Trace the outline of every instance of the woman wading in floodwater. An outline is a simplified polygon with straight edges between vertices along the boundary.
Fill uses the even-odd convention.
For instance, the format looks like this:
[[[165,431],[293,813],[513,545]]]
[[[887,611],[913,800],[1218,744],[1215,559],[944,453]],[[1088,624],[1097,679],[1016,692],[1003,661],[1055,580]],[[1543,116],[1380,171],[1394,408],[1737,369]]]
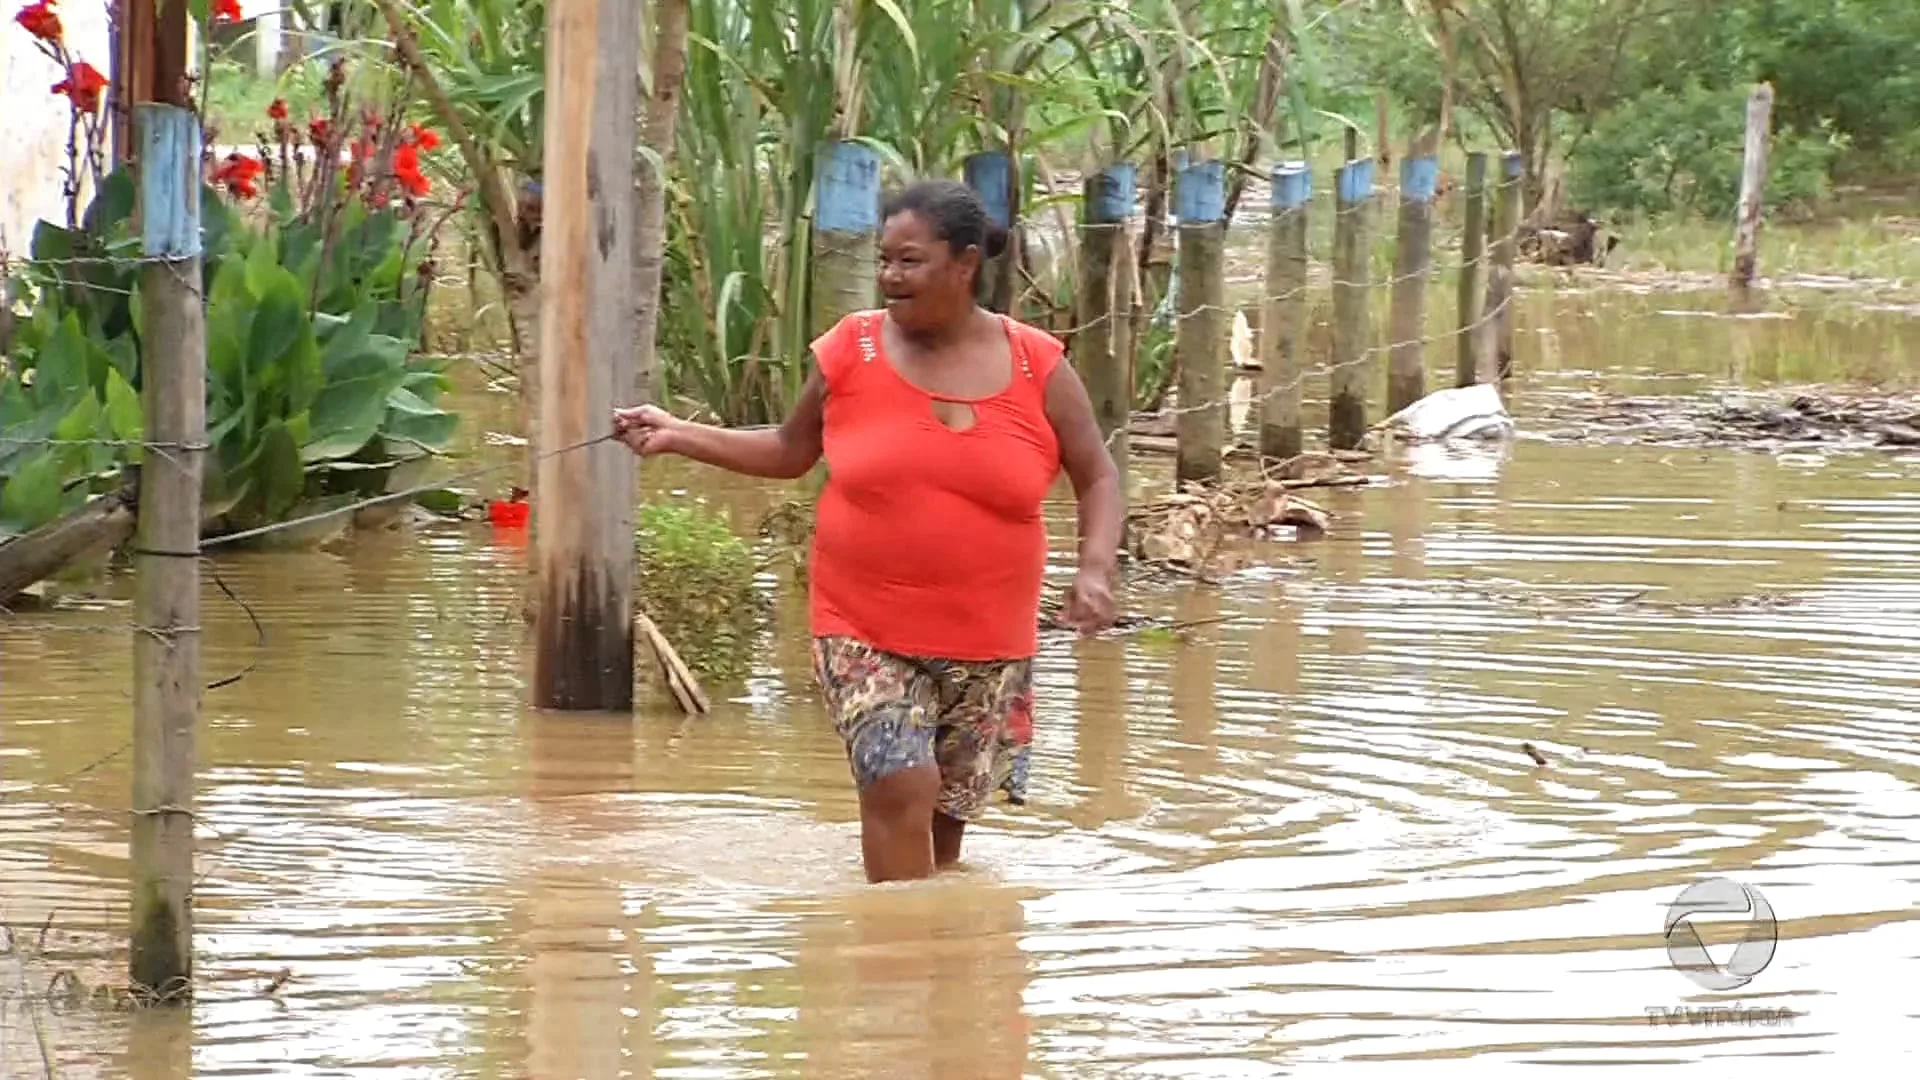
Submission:
[[[1031,725],[1031,669],[1047,544],[1041,503],[1063,465],[1078,500],[1079,564],[1062,615],[1084,633],[1105,628],[1115,617],[1110,588],[1123,518],[1116,470],[1098,432],[1088,396],[1055,337],[977,306],[975,285],[982,258],[1004,245],[972,191],[953,181],[922,181],[891,198],[884,208],[877,281],[887,307],[848,316],[811,343],[815,365],[791,414],[777,430],[731,430],[680,420],[653,406],[615,410],[614,430],[639,455],[672,453],[747,475],[791,479],[805,475],[824,454],[829,475],[818,503],[810,564],[810,615],[814,668],[860,795],[863,859],[870,882],[923,877],[958,860],[965,823],[977,820],[996,787],[1022,798]]]

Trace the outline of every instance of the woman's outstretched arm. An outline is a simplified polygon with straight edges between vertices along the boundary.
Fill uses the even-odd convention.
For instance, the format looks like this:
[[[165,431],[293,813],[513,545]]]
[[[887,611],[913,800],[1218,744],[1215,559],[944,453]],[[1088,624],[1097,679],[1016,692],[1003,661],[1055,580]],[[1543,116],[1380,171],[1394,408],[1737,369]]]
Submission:
[[[791,412],[777,428],[734,429],[682,420],[652,405],[614,411],[615,433],[637,453],[647,457],[668,452],[743,475],[790,480],[805,475],[821,457],[825,384],[817,369],[811,371]]]

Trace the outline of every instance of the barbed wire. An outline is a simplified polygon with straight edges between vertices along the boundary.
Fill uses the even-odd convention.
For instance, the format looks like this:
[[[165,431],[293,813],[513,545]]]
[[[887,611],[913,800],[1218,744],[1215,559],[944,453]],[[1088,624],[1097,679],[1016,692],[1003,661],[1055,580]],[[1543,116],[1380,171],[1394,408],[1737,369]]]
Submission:
[[[1469,323],[1454,329],[1419,338],[1366,346],[1352,357],[1306,369],[1287,381],[1269,386],[1244,399],[1236,400],[1229,391],[1229,396],[1189,405],[1168,407],[1154,414],[1154,419],[1168,419],[1205,411],[1224,409],[1230,410],[1236,405],[1243,405],[1250,410],[1272,398],[1298,390],[1310,380],[1367,364],[1397,349],[1453,340],[1491,325],[1506,312],[1513,300],[1513,293],[1508,293],[1500,302]],[[1103,441],[1110,454],[1119,438],[1130,434],[1129,424],[1121,424]]]
[[[1231,316],[1249,309],[1264,310],[1267,305],[1286,302],[1322,290],[1330,292],[1339,289],[1376,289],[1388,292],[1409,281],[1435,279],[1448,268],[1429,263],[1425,268],[1401,274],[1390,274],[1378,280],[1353,281],[1328,275],[1317,278],[1308,273],[1300,284],[1277,293],[1258,295],[1241,302],[1225,301],[1218,304],[1201,303],[1171,317],[1176,319],[1210,311]],[[1068,326],[1049,329],[1056,335],[1071,336],[1114,320],[1131,321],[1135,311],[1110,311]],[[1461,270],[1476,269],[1483,264],[1498,266],[1492,252],[1483,252],[1481,256],[1452,265]],[[1141,313],[1151,320],[1164,318],[1153,311],[1141,309]]]
[[[1250,398],[1237,400],[1232,395],[1209,401],[1175,406],[1158,414],[1163,418],[1243,405],[1249,408],[1303,386],[1309,380],[1353,368],[1407,347],[1424,346],[1469,335],[1507,313],[1515,292],[1508,288],[1499,303],[1466,324],[1440,334],[1367,346],[1348,359],[1307,368],[1285,382],[1268,386]],[[1418,270],[1358,281],[1302,273],[1302,281],[1289,289],[1235,303],[1205,303],[1188,305],[1171,315],[1177,324],[1209,312],[1230,316],[1254,305],[1263,310],[1269,305],[1288,302],[1317,289],[1393,290],[1405,282],[1438,276],[1445,268],[1430,262]],[[518,461],[471,470],[397,492],[387,493],[294,519],[204,539],[196,552],[302,526],[520,466]],[[0,435],[0,445],[139,447],[169,457],[168,451],[205,452],[207,444],[156,440],[25,438]],[[158,263],[182,269],[177,259],[153,256],[76,256],[34,261],[41,265],[70,266],[93,264],[132,265]],[[1456,264],[1458,271],[1476,270],[1505,254],[1501,247],[1518,236],[1518,225],[1512,232],[1490,238],[1480,254]],[[1130,326],[1137,311],[1110,311],[1056,332],[1071,336],[1120,318]],[[536,456],[533,461],[581,449],[615,438],[609,433]],[[1367,199],[1342,208],[1340,212],[1366,212],[1395,189],[1378,190]],[[1127,429],[1122,425],[1105,441],[1109,451]],[[1334,197],[1332,192],[1316,192],[1312,198]]]

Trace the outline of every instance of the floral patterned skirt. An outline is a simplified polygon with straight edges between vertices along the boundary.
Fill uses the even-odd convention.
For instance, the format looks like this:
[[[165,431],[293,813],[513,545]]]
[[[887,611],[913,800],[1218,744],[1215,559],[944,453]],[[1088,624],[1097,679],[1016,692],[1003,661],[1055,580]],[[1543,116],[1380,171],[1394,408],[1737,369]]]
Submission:
[[[959,821],[974,821],[980,816],[994,791],[1004,791],[1013,805],[1025,803],[1032,735],[1031,659],[974,662],[897,655],[844,636],[821,636],[812,640],[813,665],[833,723],[844,743],[854,781],[862,788],[895,771],[932,763],[938,766],[941,782],[937,811]]]

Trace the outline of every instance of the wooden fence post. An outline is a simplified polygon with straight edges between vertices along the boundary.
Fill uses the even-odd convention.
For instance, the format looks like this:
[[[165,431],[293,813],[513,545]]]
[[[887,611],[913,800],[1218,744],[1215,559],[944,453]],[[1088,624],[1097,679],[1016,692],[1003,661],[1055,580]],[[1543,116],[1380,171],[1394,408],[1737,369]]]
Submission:
[[[1486,220],[1485,207],[1486,154],[1482,150],[1468,153],[1465,186],[1465,205],[1461,251],[1461,266],[1457,289],[1458,346],[1455,383],[1460,387],[1472,386],[1477,380],[1477,349],[1482,337],[1476,330],[1480,319],[1484,281],[1485,237]]]
[[[617,441],[556,453],[607,432],[612,409],[634,392],[637,357],[633,295],[634,179],[640,10],[638,0],[548,0],[541,313],[538,494],[534,555],[540,593],[536,608],[532,695],[536,708],[629,712],[633,702],[634,672],[631,586],[636,461]]]
[[[1189,161],[1178,170],[1174,187],[1174,211],[1178,225],[1178,266],[1176,352],[1179,368],[1176,464],[1176,483],[1217,480],[1222,470],[1227,422],[1224,368],[1229,320],[1224,306],[1225,166],[1219,160]]]
[[[1754,87],[1747,104],[1743,171],[1736,226],[1735,255],[1731,279],[1734,286],[1744,289],[1750,286],[1757,270],[1757,251],[1763,204],[1763,191],[1767,170],[1773,89],[1769,83],[1761,82]]]
[[[1437,156],[1416,153],[1401,161],[1399,210],[1389,324],[1389,366],[1387,411],[1390,415],[1418,401],[1426,392],[1424,357],[1425,292],[1431,259],[1432,203],[1436,193],[1438,174]]]
[[[1017,240],[1012,234],[1012,210],[1015,173],[1010,153],[1003,151],[984,151],[969,156],[963,163],[964,182],[971,188],[984,204],[989,220],[996,226],[1009,231],[1007,248],[998,258],[983,260],[979,281],[982,304],[995,312],[1010,312],[1013,303],[1017,262],[1015,255]]]
[[[875,307],[877,243],[880,202],[881,176],[878,152],[862,143],[840,141],[827,144],[821,152],[816,173],[813,232],[812,334],[824,333],[847,314]]]
[[[1083,185],[1082,220],[1080,228],[1080,275],[1077,322],[1072,344],[1073,361],[1089,393],[1100,432],[1120,473],[1120,490],[1125,493],[1130,453],[1128,433],[1132,394],[1127,357],[1115,350],[1116,340],[1124,341],[1115,324],[1125,312],[1116,313],[1114,274],[1129,269],[1115,261],[1133,204],[1136,172],[1133,163],[1119,162],[1089,174]]]
[[[1358,448],[1364,436],[1367,422],[1366,391],[1371,323],[1369,316],[1370,268],[1369,243],[1374,161],[1369,157],[1349,161],[1337,171],[1336,212],[1332,274],[1333,341],[1329,404],[1329,448],[1337,450]]]
[[[1308,210],[1311,198],[1311,173],[1305,162],[1288,162],[1273,168],[1271,187],[1271,220],[1265,295],[1260,316],[1259,352],[1261,368],[1257,392],[1261,402],[1259,443],[1261,456],[1277,460],[1297,456],[1303,449],[1301,410],[1308,260]]]
[[[192,997],[194,919],[192,911],[196,735],[202,697],[199,552],[206,403],[206,331],[202,303],[200,131],[196,115],[181,103],[141,102],[137,106],[139,216],[145,264],[141,269],[143,433],[150,445],[141,452],[135,559],[137,568],[133,647],[134,674],[131,852],[131,985],[165,1002]]]
[[[1497,383],[1510,375],[1512,364],[1512,315],[1511,304],[1521,191],[1522,158],[1518,151],[1506,151],[1501,155],[1499,181],[1494,194],[1494,211],[1488,244],[1492,253],[1485,298],[1480,381]]]

